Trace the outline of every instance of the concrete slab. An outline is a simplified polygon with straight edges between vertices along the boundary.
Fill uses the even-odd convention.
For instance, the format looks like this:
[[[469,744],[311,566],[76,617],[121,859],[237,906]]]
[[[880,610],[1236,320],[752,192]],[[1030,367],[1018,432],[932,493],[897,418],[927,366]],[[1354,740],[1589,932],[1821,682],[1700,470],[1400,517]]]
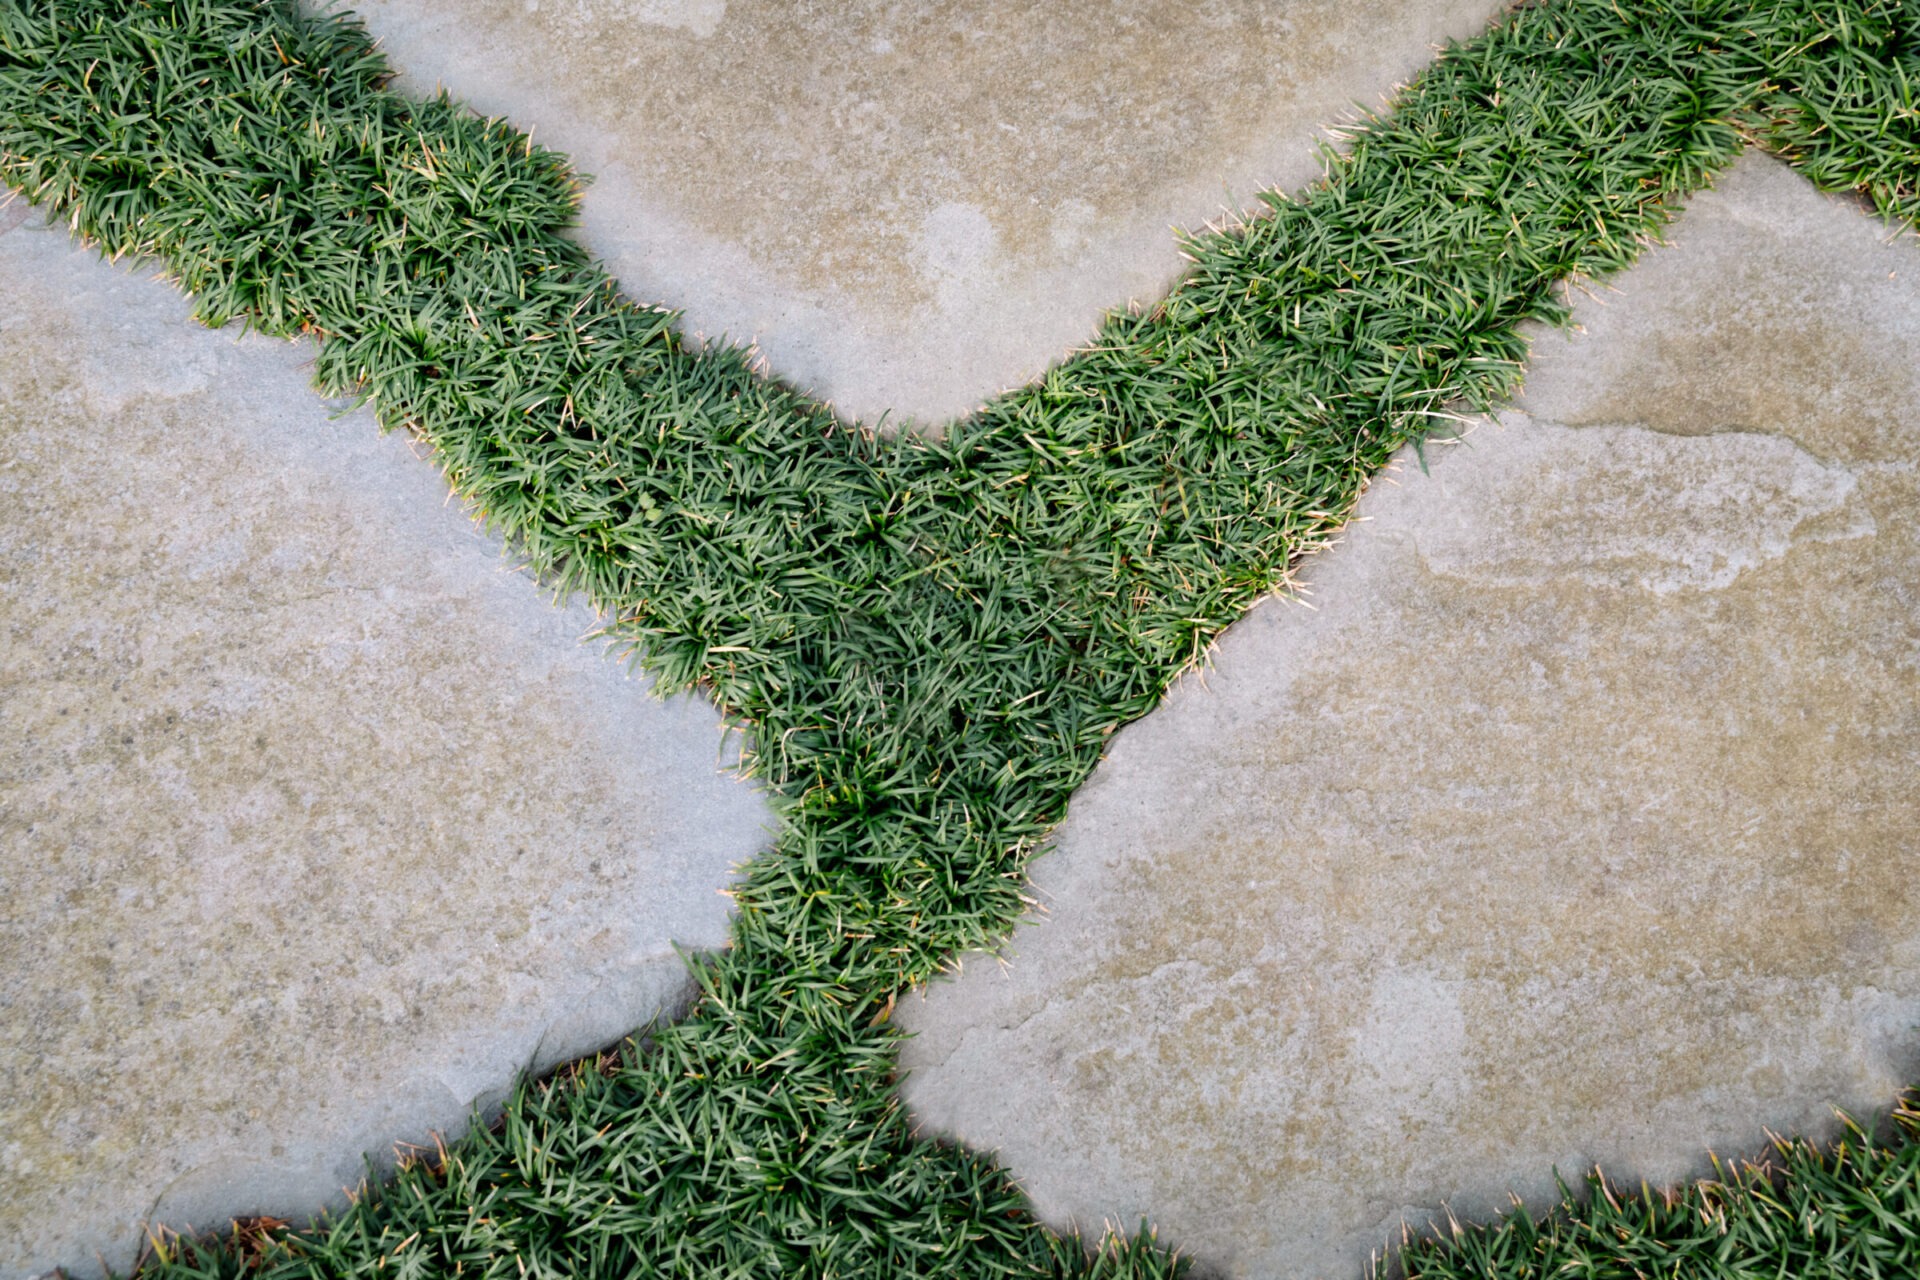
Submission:
[[[1541,334],[1523,408],[1373,486],[1342,543],[1304,567],[1310,598],[1269,600],[1223,638],[1214,665],[1121,735],[1032,876],[1050,915],[1018,931],[1006,969],[981,956],[906,1008],[905,1095],[921,1126],[1000,1153],[1052,1223],[1150,1220],[1220,1274],[1241,1277],[1357,1276],[1367,1254],[1445,1203],[1473,1217],[1552,1195],[1551,1169],[1666,1182],[1703,1170],[1703,1152],[1753,1153],[1764,1130],[1830,1132],[1830,1108],[1883,1109],[1920,1061],[1920,506],[1920,248],[1768,160],[1750,156],[1684,214],[1668,247],[1577,309],[1585,334]]]
[[[214,1229],[236,1214],[302,1215],[361,1179],[361,1155],[457,1129],[515,1075],[611,1042],[684,997],[686,973],[671,944],[708,949],[725,941],[729,869],[765,844],[770,812],[752,789],[721,774],[722,741],[712,707],[687,697],[662,703],[582,637],[596,621],[583,607],[558,608],[447,500],[441,475],[360,412],[337,418],[307,387],[304,346],[199,329],[172,287],[101,263],[36,223],[0,235],[0,905],[0,1276],[131,1263],[146,1221]]]
[[[1368,106],[1427,63],[1437,42],[1480,32],[1507,0],[1065,0],[791,3],[786,0],[358,0],[360,11],[413,93],[444,85],[485,113],[506,115],[591,173],[582,237],[635,298],[685,309],[689,331],[756,340],[776,373],[870,421],[887,411],[935,423],[968,411],[1000,389],[1029,380],[1090,335],[1107,309],[1160,295],[1183,267],[1170,226],[1197,227],[1271,186],[1296,187],[1318,175],[1318,129]]]

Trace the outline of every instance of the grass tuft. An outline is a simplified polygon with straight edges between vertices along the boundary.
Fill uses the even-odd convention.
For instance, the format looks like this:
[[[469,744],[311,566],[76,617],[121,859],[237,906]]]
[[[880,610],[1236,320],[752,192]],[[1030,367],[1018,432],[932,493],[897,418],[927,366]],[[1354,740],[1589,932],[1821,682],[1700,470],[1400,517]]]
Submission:
[[[1759,1277],[1829,1280],[1920,1275],[1920,1116],[1909,1097],[1890,1116],[1891,1140],[1882,1143],[1846,1116],[1843,1136],[1829,1147],[1777,1138],[1763,1159],[1730,1167],[1715,1159],[1715,1177],[1665,1192],[1642,1186],[1637,1193],[1611,1184],[1595,1170],[1577,1194],[1562,1182],[1562,1202],[1555,1212],[1537,1219],[1518,1211],[1495,1224],[1410,1243],[1400,1255],[1408,1280],[1541,1280],[1561,1276],[1608,1280],[1679,1276],[1694,1280],[1746,1280]]]

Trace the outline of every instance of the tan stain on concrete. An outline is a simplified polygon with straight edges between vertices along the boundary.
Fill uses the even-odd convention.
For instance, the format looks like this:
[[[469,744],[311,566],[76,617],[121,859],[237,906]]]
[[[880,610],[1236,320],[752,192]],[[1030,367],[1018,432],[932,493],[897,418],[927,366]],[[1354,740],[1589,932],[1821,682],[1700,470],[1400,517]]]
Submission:
[[[131,1262],[144,1219],[211,1229],[237,1213],[305,1214],[361,1180],[361,1156],[458,1128],[523,1070],[602,1046],[685,997],[685,972],[671,946],[716,947],[725,940],[728,872],[765,842],[768,813],[752,791],[724,777],[716,716],[698,701],[660,702],[582,639],[593,615],[555,605],[445,500],[444,480],[359,412],[336,421],[306,386],[302,347],[199,330],[172,289],[101,264],[32,225],[0,239],[0,770],[0,1276]]]
[[[775,371],[869,420],[887,411],[938,422],[1032,376],[1090,337],[1103,311],[1162,292],[1182,267],[1170,226],[1198,227],[1271,185],[1297,186],[1319,172],[1313,149],[1320,128],[1367,107],[1429,61],[1437,41],[1474,34],[1505,6],[1497,0],[1070,0],[992,5],[861,0],[826,5],[750,0],[375,0],[358,7],[413,91],[445,87],[571,154],[596,179],[586,198],[583,237],[635,297],[684,309],[690,330],[759,341]]]
[[[1366,1254],[1448,1204],[1465,1216],[1503,1210],[1509,1189],[1546,1204],[1554,1168],[1665,1182],[1703,1170],[1704,1152],[1751,1153],[1767,1129],[1830,1132],[1830,1107],[1883,1108],[1920,1063],[1920,654],[1920,401],[1909,392],[1914,343],[1888,371],[1889,338],[1920,325],[1920,253],[1772,163],[1749,157],[1678,223],[1675,246],[1620,279],[1609,306],[1582,305],[1585,336],[1538,335],[1553,352],[1529,378],[1528,406],[1376,484],[1340,544],[1306,566],[1309,601],[1269,601],[1226,635],[1213,666],[1117,741],[1033,877],[1052,914],[1015,938],[1010,968],[977,961],[907,1009],[906,1096],[922,1125],[999,1152],[1052,1222],[1153,1219],[1166,1237],[1232,1277],[1356,1275]],[[1706,311],[1733,371],[1691,353],[1684,325]],[[1792,283],[1816,270],[1831,284],[1825,299]],[[1784,297],[1798,324],[1782,330],[1769,310]]]

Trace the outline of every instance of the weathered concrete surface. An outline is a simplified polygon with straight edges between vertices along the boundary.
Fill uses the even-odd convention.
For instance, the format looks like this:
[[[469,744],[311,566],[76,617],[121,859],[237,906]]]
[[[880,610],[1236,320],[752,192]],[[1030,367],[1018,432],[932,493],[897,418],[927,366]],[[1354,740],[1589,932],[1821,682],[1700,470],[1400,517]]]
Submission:
[[[102,264],[36,223],[0,237],[0,1276],[131,1262],[144,1218],[209,1229],[240,1213],[299,1214],[360,1180],[360,1155],[458,1128],[520,1070],[609,1043],[683,995],[686,973],[670,944],[710,948],[725,941],[727,874],[766,841],[767,809],[751,789],[723,775],[717,716],[698,700],[659,701],[590,643],[591,613],[556,606],[446,499],[441,476],[360,412],[334,420],[306,384],[304,347],[198,329],[173,288]]]
[[[1882,1109],[1920,1059],[1920,472],[1920,249],[1767,160],[1750,157],[1684,215],[1674,239],[1579,313],[1585,335],[1541,335],[1524,409],[1374,486],[1342,543],[1305,566],[1312,601],[1270,600],[1223,638],[1214,666],[1121,736],[1033,875],[1051,917],[1018,933],[1010,968],[980,957],[907,1008],[906,1097],[922,1125],[998,1151],[1052,1222],[1157,1221],[1164,1236],[1232,1277],[1355,1276],[1369,1252],[1444,1202],[1471,1216],[1504,1208],[1509,1187],[1540,1203],[1554,1167],[1666,1182],[1701,1168],[1704,1150],[1750,1154],[1764,1130],[1828,1131],[1831,1107]]]
[[[1271,186],[1297,187],[1320,172],[1313,148],[1319,128],[1367,107],[1428,62],[1437,42],[1478,33],[1506,0],[1048,0],[1044,3],[871,0],[363,0],[356,4],[413,93],[444,86],[482,111],[507,116],[595,177],[585,199],[583,237],[634,297],[685,309],[689,330],[757,342],[776,373],[870,421],[886,411],[934,422],[971,410],[986,396],[1029,379],[1090,336],[1106,309],[1159,295],[1183,266],[1170,225],[1197,227]]]

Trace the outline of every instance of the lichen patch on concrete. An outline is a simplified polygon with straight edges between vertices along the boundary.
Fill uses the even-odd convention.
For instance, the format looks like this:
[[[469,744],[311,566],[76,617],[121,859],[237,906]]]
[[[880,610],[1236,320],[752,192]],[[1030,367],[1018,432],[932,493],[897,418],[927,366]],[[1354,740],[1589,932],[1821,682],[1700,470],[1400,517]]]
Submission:
[[[1023,5],[845,0],[827,6],[751,0],[370,0],[357,6],[412,93],[444,85],[483,111],[506,116],[570,155],[594,180],[585,197],[582,237],[636,299],[684,309],[689,331],[758,343],[775,373],[869,421],[887,413],[937,423],[1031,377],[1092,336],[1104,311],[1161,293],[1183,266],[1171,227],[1195,228],[1275,185],[1293,188],[1318,175],[1321,128],[1370,108],[1429,61],[1437,42],[1476,34],[1507,5],[1503,0],[1073,0]]]
[[[1831,1133],[1831,1107],[1884,1108],[1920,1065],[1920,633],[1920,401],[1913,382],[1920,309],[1920,249],[1756,155],[1695,201],[1664,248],[1577,310],[1584,334],[1539,333],[1524,406],[1376,482],[1338,544],[1303,566],[1304,597],[1267,601],[1224,637],[1213,666],[1120,736],[1032,876],[1049,913],[1018,933],[1005,966],[980,957],[906,1007],[905,1095],[921,1126],[999,1153],[1053,1223],[1153,1220],[1166,1238],[1230,1277],[1353,1276],[1402,1224],[1503,1211],[1510,1190],[1544,1206],[1555,1169],[1661,1182],[1704,1171],[1704,1153],[1751,1154],[1768,1130]]]
[[[145,1222],[214,1229],[236,1214],[304,1215],[362,1179],[361,1157],[458,1129],[516,1075],[607,1044],[685,998],[687,975],[673,948],[723,945],[730,871],[769,840],[769,811],[754,791],[727,776],[718,717],[698,699],[661,701],[583,637],[596,621],[582,606],[558,607],[457,509],[437,471],[360,411],[341,416],[306,387],[307,347],[199,329],[171,286],[105,265],[34,222],[0,238],[0,766],[0,1277],[131,1263]]]

